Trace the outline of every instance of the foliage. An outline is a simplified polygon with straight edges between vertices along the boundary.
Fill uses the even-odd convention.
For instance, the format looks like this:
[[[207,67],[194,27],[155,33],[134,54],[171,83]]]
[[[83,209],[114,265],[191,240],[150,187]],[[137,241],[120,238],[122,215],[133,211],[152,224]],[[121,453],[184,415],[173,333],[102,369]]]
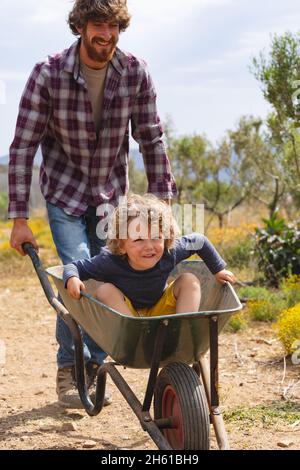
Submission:
[[[190,202],[194,200],[194,194],[195,188],[200,188],[202,184],[208,178],[208,167],[211,161],[211,145],[205,137],[197,134],[191,136],[187,135],[179,138],[175,138],[169,135],[168,140],[168,153],[171,162],[172,172],[176,180],[178,191],[178,200],[179,204],[186,202]]]
[[[247,300],[247,312],[251,320],[257,321],[270,322],[275,320],[280,312],[286,305],[282,292],[275,291],[271,291],[264,287],[245,286],[247,287],[241,287],[238,292],[240,298],[243,298]]]
[[[270,143],[265,131],[262,130],[262,120],[250,116],[242,116],[239,121],[236,129],[228,132],[229,136],[229,144],[233,153],[237,157],[231,162],[235,171],[235,181],[240,180],[240,185],[249,185],[248,192],[249,198],[259,201],[268,207],[270,216],[271,216],[281,202],[285,193],[286,188],[282,182],[283,178],[281,162]]]
[[[295,342],[300,342],[300,302],[294,306],[290,308],[285,310],[280,314],[276,323],[274,327],[278,337],[284,346],[287,353],[292,354],[297,348]]]
[[[228,331],[234,333],[236,333],[243,330],[247,327],[247,322],[243,313],[239,312],[231,316],[225,328],[227,332]]]
[[[207,232],[208,237],[212,242],[215,245],[221,250],[225,249],[243,241],[249,238],[257,226],[253,223],[245,223],[242,219],[238,226],[227,226],[222,228],[216,227],[211,227]]]
[[[255,224],[241,222],[238,227],[210,228],[207,232],[208,237],[220,252],[230,268],[242,269],[244,267],[249,267],[253,262],[253,257],[254,239],[252,235],[255,228]]]
[[[222,251],[222,255],[230,267],[240,269],[244,267],[248,267],[253,259],[252,251],[253,253],[253,241],[249,236],[243,240],[236,243],[231,246],[226,248]]]
[[[300,277],[294,275],[283,280],[280,284],[280,290],[270,290],[264,287],[247,286],[239,288],[238,294],[241,299],[247,300],[247,312],[251,320],[268,322],[276,320],[283,310],[295,305],[296,303],[300,302]]]
[[[281,289],[288,308],[293,306],[299,302],[300,302],[300,276],[294,275],[291,276],[283,280],[280,286]]]
[[[256,229],[256,235],[255,252],[258,258],[258,262],[259,268],[263,271],[268,284],[278,287],[281,279],[292,274],[300,274],[300,225],[297,226],[287,225],[284,219],[280,217],[276,211],[270,219],[263,219],[265,227]]]
[[[272,104],[277,114],[278,118],[282,120],[287,119],[296,120],[300,112],[300,104],[296,103],[294,98],[295,92],[299,78],[300,66],[299,45],[300,37],[289,32],[285,32],[282,36],[274,35],[272,38],[270,54],[267,57],[262,51],[257,58],[253,58],[253,72],[262,85],[264,97]]]
[[[274,294],[272,297],[271,294],[269,300],[250,300],[247,304],[247,311],[251,320],[263,322],[270,322],[275,321],[284,306],[284,302],[282,298]]]
[[[300,123],[299,79],[300,75],[300,57],[299,53],[300,39],[299,34],[295,35],[289,32],[287,32],[281,36],[276,35],[272,38],[271,49],[268,55],[263,52],[260,53],[259,57],[253,59],[253,65],[252,70],[255,76],[260,82],[265,99],[271,104],[273,110],[268,119],[268,123],[272,144],[276,147],[276,151],[281,157],[282,166],[284,174],[284,180],[293,191],[292,194],[297,198],[300,193],[300,142],[298,130]]]
[[[7,194],[2,192],[0,194],[0,220],[5,220],[7,217],[8,195],[7,197]]]
[[[129,175],[130,187],[130,191],[137,194],[145,194],[147,191],[147,179],[144,170],[140,170],[137,168],[135,163],[133,159],[130,159],[129,166]]]
[[[196,134],[174,137],[169,123],[167,123],[167,130],[168,154],[170,158],[173,173],[177,183],[179,204],[196,201],[204,203],[207,211],[214,217],[218,217],[219,227],[223,227],[225,218],[243,203],[257,199],[268,207],[271,215],[286,196],[286,186],[281,183],[284,179],[282,175],[282,164],[262,127],[262,120],[249,116],[242,116],[235,129],[227,132],[217,145],[213,145],[205,136]]]
[[[267,288],[263,287],[246,286],[239,288],[239,289],[238,293],[241,298],[244,298],[248,300],[269,300],[270,298],[270,292]]]
[[[245,159],[242,157],[238,159],[233,150],[230,140],[227,135],[219,144],[216,148],[212,147],[209,156],[209,161],[207,165],[207,177],[202,184],[195,188],[194,192],[196,199],[200,197],[205,204],[206,210],[217,217],[219,222],[219,227],[222,228],[224,224],[224,220],[225,216],[230,214],[246,200],[250,193],[250,189],[249,178],[245,171]]]
[[[251,426],[257,426],[259,421],[265,427],[271,426],[280,420],[286,424],[292,424],[300,420],[300,408],[299,404],[288,402],[280,402],[277,402],[266,405],[258,405],[254,407],[238,407],[224,412],[223,416],[226,422],[230,422],[239,423],[239,426],[244,425],[248,427]]]

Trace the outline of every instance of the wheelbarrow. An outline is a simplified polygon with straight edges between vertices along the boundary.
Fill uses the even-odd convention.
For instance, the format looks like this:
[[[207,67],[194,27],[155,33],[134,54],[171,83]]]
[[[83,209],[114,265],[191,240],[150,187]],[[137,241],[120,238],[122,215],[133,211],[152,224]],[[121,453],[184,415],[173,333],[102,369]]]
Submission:
[[[121,314],[95,299],[93,295],[99,283],[93,280],[85,282],[87,292],[81,292],[81,300],[74,300],[69,296],[62,280],[63,266],[44,269],[36,252],[31,244],[25,243],[22,248],[30,257],[49,303],[70,328],[75,346],[75,373],[79,395],[84,408],[89,416],[95,416],[99,414],[103,406],[107,373],[109,375],[139,420],[143,430],[147,432],[160,450],[208,450],[210,446],[210,424],[213,425],[219,449],[229,449],[228,439],[219,406],[218,381],[218,335],[233,314],[243,308],[233,288],[229,283],[219,284],[202,261],[184,261],[177,265],[170,276],[170,280],[185,272],[191,272],[199,278],[202,292],[201,301],[198,313],[189,313],[150,317],[131,317]],[[108,355],[113,361],[103,363],[98,370],[95,397],[92,402],[85,383],[85,368],[83,356],[83,344],[80,328],[81,326]],[[120,367],[150,370],[143,403],[141,403],[119,371]],[[61,296],[63,303],[58,300],[49,281],[48,276],[52,278]],[[209,350],[209,363],[205,355]],[[149,412],[153,401],[153,411]]]

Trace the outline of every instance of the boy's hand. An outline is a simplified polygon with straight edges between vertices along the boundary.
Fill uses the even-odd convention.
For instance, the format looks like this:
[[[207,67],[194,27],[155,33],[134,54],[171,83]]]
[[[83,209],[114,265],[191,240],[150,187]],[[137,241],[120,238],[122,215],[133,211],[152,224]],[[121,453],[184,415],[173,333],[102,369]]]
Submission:
[[[236,278],[234,274],[230,271],[224,269],[215,274],[215,277],[217,281],[222,283],[223,285],[227,281],[233,284],[234,283],[236,282]]]
[[[81,289],[83,291],[85,290],[85,286],[83,282],[78,278],[74,276],[74,277],[69,278],[67,282],[67,290],[70,296],[75,299],[78,300],[80,299],[80,293]]]

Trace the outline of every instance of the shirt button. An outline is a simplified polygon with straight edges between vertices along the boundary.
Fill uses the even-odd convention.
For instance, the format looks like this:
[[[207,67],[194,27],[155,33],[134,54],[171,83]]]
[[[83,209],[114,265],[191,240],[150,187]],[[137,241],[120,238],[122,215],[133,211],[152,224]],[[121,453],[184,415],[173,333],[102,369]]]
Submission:
[[[88,137],[90,141],[91,140],[95,140],[96,136],[95,137],[95,133],[89,133]]]

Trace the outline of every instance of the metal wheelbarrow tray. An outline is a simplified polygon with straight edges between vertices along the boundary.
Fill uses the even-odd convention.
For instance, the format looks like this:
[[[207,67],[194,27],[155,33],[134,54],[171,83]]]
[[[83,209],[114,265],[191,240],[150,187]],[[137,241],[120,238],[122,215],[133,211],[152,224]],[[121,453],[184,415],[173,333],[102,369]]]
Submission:
[[[184,272],[191,272],[199,278],[201,285],[201,301],[199,312],[171,315],[152,317],[131,317],[118,313],[92,297],[99,282],[91,280],[85,282],[86,290],[79,301],[71,298],[64,287],[62,279],[63,266],[54,267],[44,270],[36,253],[31,244],[25,244],[24,249],[30,256],[49,302],[70,328],[75,343],[75,361],[76,377],[79,394],[84,407],[89,415],[94,416],[101,411],[104,398],[106,377],[108,373],[140,421],[141,425],[160,449],[194,450],[209,449],[210,423],[213,424],[219,448],[228,449],[229,445],[222,417],[219,410],[218,381],[218,335],[232,315],[243,308],[231,284],[219,284],[202,261],[185,261],[176,266],[169,278],[173,278]],[[114,362],[104,363],[98,370],[95,402],[91,401],[85,384],[84,373],[83,346],[81,336],[79,324],[110,357]],[[150,369],[149,377],[143,405],[137,398],[118,370],[117,366],[140,369]],[[62,299],[63,305],[55,296],[47,275],[52,277]],[[150,408],[154,396],[154,418],[150,413]],[[210,365],[204,354],[210,350]]]

